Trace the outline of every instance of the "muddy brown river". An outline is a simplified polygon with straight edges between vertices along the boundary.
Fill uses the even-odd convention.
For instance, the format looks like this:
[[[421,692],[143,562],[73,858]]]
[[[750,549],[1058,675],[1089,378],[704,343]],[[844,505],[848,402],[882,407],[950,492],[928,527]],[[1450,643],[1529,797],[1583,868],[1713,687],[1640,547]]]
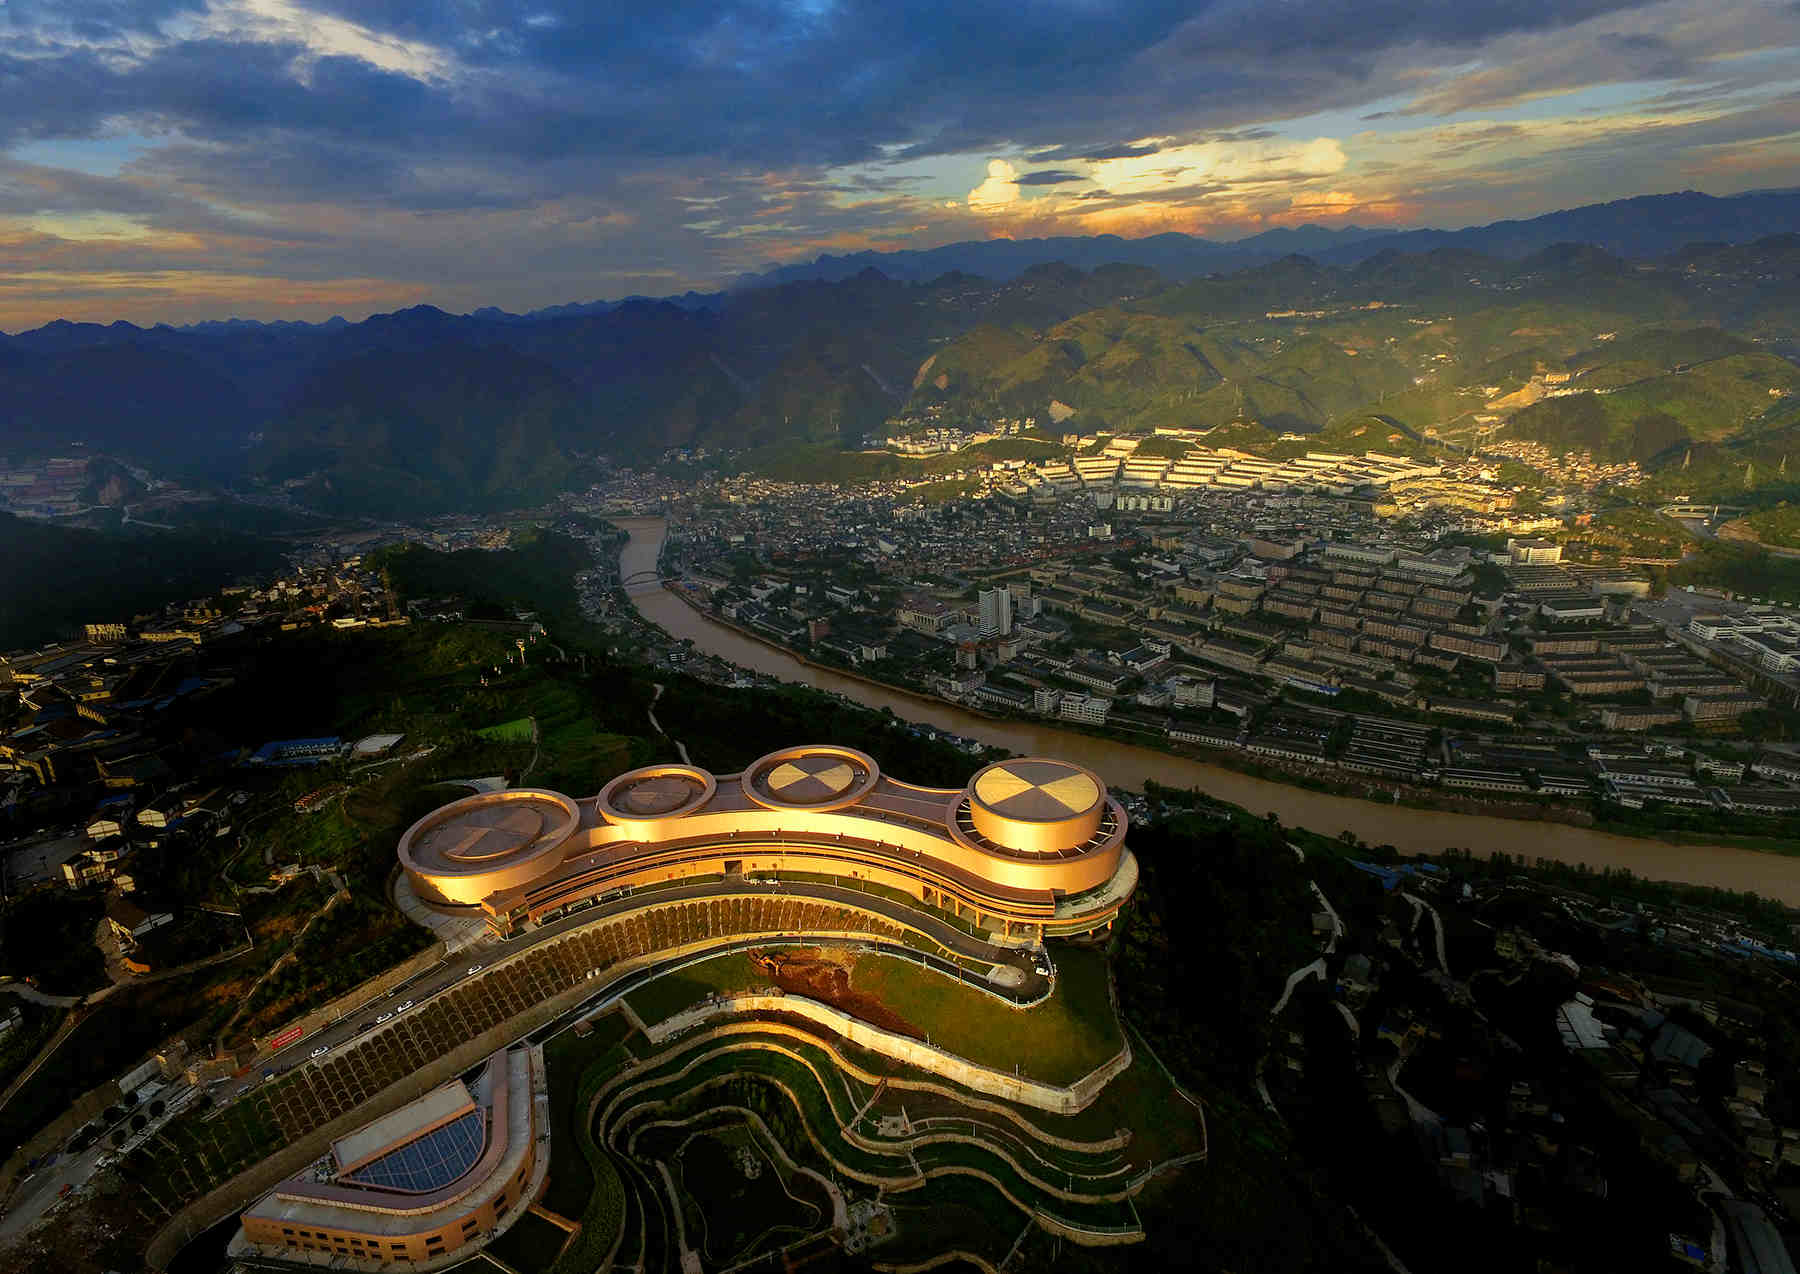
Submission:
[[[1800,907],[1800,858],[1725,846],[1675,845],[1562,824],[1410,808],[1290,786],[1153,749],[1063,730],[1052,725],[986,719],[940,700],[893,691],[805,663],[710,620],[656,582],[640,582],[627,589],[639,613],[674,636],[690,640],[700,650],[752,670],[840,694],[857,702],[1017,753],[1057,756],[1083,763],[1116,787],[1138,789],[1147,778],[1175,788],[1195,788],[1259,814],[1274,811],[1284,823],[1333,836],[1346,829],[1368,843],[1393,845],[1408,854],[1460,848],[1481,854],[1504,852],[1605,868],[1626,868],[1643,877],[1753,891]],[[663,518],[619,520],[631,536],[621,555],[624,579],[654,569],[667,528]]]

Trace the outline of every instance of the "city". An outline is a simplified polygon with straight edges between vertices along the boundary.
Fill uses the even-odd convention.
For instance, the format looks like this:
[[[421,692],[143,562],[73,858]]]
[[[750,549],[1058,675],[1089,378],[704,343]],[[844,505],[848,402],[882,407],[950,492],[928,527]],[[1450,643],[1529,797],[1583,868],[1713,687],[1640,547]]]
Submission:
[[[1793,1274],[1800,1245],[1800,17],[1770,0],[1415,6],[755,2],[388,6],[303,0],[0,0],[0,1273],[151,1274]]]
[[[9,854],[9,889],[102,901],[94,949],[111,992],[262,960],[381,881],[359,851],[307,826],[344,818],[382,777],[447,773],[482,756],[516,757],[520,784],[545,757],[538,715],[460,735],[452,717],[374,711],[362,736],[200,736],[195,728],[265,668],[329,658],[332,643],[458,638],[490,653],[457,676],[493,717],[548,663],[573,674],[563,622],[590,623],[600,645],[647,675],[766,693],[782,681],[655,626],[645,597],[823,668],[994,721],[1030,720],[1378,800],[1645,834],[1692,810],[1703,835],[1792,836],[1800,760],[1774,725],[1794,712],[1795,611],[1703,590],[1653,587],[1646,562],[1598,561],[1584,511],[1508,524],[1489,511],[1376,507],[1423,466],[1316,454],[1308,467],[1252,468],[1243,487],[1179,486],[1131,480],[1126,463],[991,467],[979,488],[946,500],[889,482],[813,487],[753,478],[670,480],[628,471],[525,517],[464,517],[293,540],[287,570],[125,621],[96,617],[80,640],[6,658],[17,723],[3,744],[13,822],[50,824]],[[1327,840],[1294,830],[1282,845],[1309,874],[1310,924],[1289,938],[1296,969],[1262,1013],[1253,1087],[1267,1111],[1302,1139],[1343,1136],[1343,1085],[1352,1084],[1396,1173],[1428,1172],[1507,1247],[1524,1228],[1565,1234],[1571,1199],[1603,1191],[1609,1173],[1669,1177],[1669,1250],[1715,1266],[1785,1216],[1783,1088],[1765,1079],[1786,1064],[1757,1046],[1794,962],[1786,909],[1739,894],[1673,895],[1635,874],[1521,858],[1401,860],[1350,832]],[[254,1108],[262,1086],[298,1074],[319,1102],[325,1067],[410,1014],[473,993],[519,935],[505,921],[441,917],[389,883],[384,910],[355,921],[398,965],[357,984],[358,964],[271,999],[255,989],[205,1047],[165,1046],[20,1151],[7,1223],[56,1218],[200,1107]],[[474,572],[459,593],[419,559],[501,561],[557,538],[566,599],[539,612],[494,607]],[[1152,782],[1120,796],[1141,838],[1234,816],[1228,807]],[[667,887],[606,887],[598,910],[533,902],[526,948],[643,906]],[[82,1015],[107,996],[60,994],[71,971],[45,969],[50,987],[7,1019],[28,1048],[54,1049],[58,1005]],[[577,982],[526,1014],[554,1039],[587,1039],[606,1003]],[[817,888],[803,866],[685,867],[679,879],[757,878],[791,896]],[[1642,1125],[1643,1160],[1624,1153],[1595,1113],[1622,1103]],[[542,1062],[512,1054],[515,1080],[554,1124]],[[988,750],[954,731],[925,725],[922,741],[979,760]],[[1522,1057],[1491,1041],[1530,1032],[1559,1045]],[[270,1116],[296,1132],[319,1124],[277,1102]],[[235,906],[215,902],[205,863],[217,863]],[[1555,1110],[1583,1133],[1532,1132]],[[620,527],[657,530],[647,560]],[[420,1065],[457,1039],[415,1041]],[[246,832],[271,817],[292,831],[252,839]],[[327,1225],[324,1195],[294,1215]],[[480,1225],[506,1233],[504,1198]],[[277,856],[306,827],[295,862]]]

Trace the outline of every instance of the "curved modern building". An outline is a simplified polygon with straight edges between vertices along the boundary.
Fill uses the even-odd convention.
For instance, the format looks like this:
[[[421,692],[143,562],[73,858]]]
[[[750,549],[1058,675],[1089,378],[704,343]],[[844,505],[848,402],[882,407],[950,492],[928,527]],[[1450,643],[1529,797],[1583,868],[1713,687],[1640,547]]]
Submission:
[[[486,1241],[495,1231],[517,1219],[541,1185],[537,1083],[528,1051],[517,1049],[493,1054],[474,1083],[450,1082],[336,1141],[326,1157],[285,1181],[242,1214],[238,1248],[249,1243],[263,1256],[352,1269],[390,1269],[401,1263],[432,1262]]]
[[[1015,759],[984,767],[961,790],[918,787],[884,776],[871,756],[835,745],[806,745],[770,752],[739,774],[716,776],[696,767],[663,763],[614,777],[596,796],[577,799],[539,788],[483,793],[446,805],[419,820],[401,838],[397,855],[418,897],[444,910],[485,912],[494,931],[505,936],[626,891],[718,877],[741,889],[779,877],[882,886],[1006,936],[1071,936],[1109,927],[1135,886],[1138,869],[1126,844],[1127,816],[1093,772],[1068,762],[1045,758]]]

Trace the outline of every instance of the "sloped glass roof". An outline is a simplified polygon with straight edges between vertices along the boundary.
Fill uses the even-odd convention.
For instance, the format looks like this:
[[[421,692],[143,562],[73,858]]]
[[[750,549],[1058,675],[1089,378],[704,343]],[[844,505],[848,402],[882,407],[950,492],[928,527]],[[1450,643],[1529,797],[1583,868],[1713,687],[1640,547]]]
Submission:
[[[346,1174],[343,1179],[367,1186],[416,1193],[422,1193],[442,1188],[468,1172],[482,1155],[485,1139],[485,1113],[477,1108],[409,1143],[389,1152]]]

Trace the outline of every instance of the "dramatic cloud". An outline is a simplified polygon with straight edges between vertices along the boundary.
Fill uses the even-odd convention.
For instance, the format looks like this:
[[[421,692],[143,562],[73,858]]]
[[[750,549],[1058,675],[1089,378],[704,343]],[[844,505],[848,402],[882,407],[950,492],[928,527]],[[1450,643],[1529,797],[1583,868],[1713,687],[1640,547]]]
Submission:
[[[960,0],[953,21],[927,0],[472,0],[3,0],[0,20],[0,328],[55,317],[162,319],[225,313],[310,316],[414,302],[527,307],[578,298],[709,286],[762,263],[857,247],[923,246],[987,234],[1191,231],[1225,237],[1300,220],[1457,224],[1683,185],[1727,191],[1800,180],[1790,105],[1800,76],[1800,8],[1780,0],[1475,0],[1448,6],[1400,0],[1053,0],[1027,10],[999,0]]]
[[[1016,170],[1012,164],[1002,158],[989,161],[986,179],[968,194],[967,201],[969,206],[977,211],[988,212],[1001,211],[1019,200],[1019,184]]]

